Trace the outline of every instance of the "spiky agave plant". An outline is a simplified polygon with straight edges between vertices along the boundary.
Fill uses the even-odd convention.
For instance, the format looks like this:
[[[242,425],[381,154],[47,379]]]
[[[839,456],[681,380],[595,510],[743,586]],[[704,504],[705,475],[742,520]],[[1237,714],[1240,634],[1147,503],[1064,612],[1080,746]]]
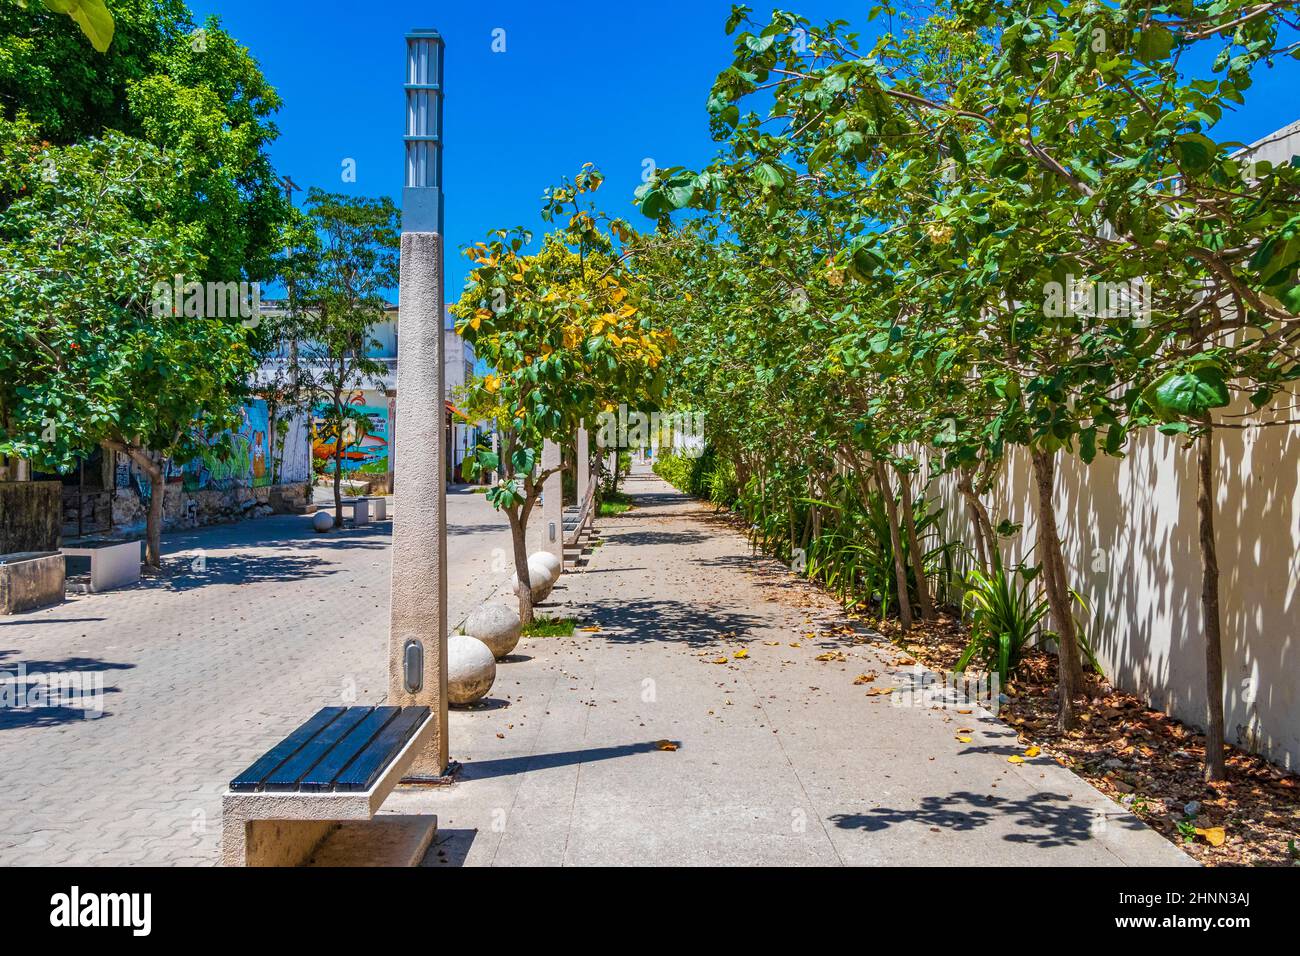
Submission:
[[[1030,585],[1039,568],[1017,567],[1009,570],[1000,563],[986,573],[977,569],[967,572],[963,609],[970,616],[971,638],[954,669],[959,672],[964,671],[972,660],[977,660],[988,670],[997,672],[1000,682],[1005,683],[1018,666],[1025,650],[1038,634],[1040,623],[1048,611],[1046,597],[1031,598]]]

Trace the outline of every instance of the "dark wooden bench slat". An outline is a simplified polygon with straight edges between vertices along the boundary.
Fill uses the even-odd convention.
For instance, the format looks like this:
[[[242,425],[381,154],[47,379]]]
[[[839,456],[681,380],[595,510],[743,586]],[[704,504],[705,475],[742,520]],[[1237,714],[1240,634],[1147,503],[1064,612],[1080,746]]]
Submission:
[[[299,781],[304,777],[349,733],[373,711],[372,707],[347,707],[342,716],[335,720],[313,738],[293,756],[265,778],[263,788],[271,791],[293,791],[298,789]]]
[[[430,709],[426,706],[410,706],[402,709],[401,713],[387,725],[335,780],[335,789],[342,791],[368,791],[387,766],[428,717]]]
[[[230,782],[230,788],[234,791],[255,791],[268,776],[287,760],[291,758],[313,738],[341,715],[348,708],[340,707],[325,707],[287,736]]]
[[[326,791],[333,788],[334,780],[383,728],[397,716],[401,708],[392,706],[376,707],[340,741],[330,751],[300,782],[299,789],[303,791]]]

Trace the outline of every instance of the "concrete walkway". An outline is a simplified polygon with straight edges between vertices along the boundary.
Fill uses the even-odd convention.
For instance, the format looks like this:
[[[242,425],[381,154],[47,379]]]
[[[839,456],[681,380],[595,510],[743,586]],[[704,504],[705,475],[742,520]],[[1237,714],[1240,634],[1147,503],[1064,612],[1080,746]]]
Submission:
[[[452,712],[451,755],[465,764],[457,785],[434,791],[398,791],[385,811],[434,810],[440,818],[439,839],[426,858],[426,865],[924,864],[929,865],[1180,865],[1192,860],[1073,774],[1043,756],[1012,765],[1006,756],[1024,752],[1013,731],[991,716],[943,710],[902,694],[867,696],[872,687],[900,687],[917,680],[912,668],[892,664],[900,655],[845,632],[836,605],[770,560],[751,557],[747,542],[707,507],[682,496],[650,474],[628,480],[639,506],[626,515],[598,523],[604,540],[582,571],[566,574],[542,613],[574,613],[600,630],[522,641],[513,660],[500,665],[492,698],[480,710]],[[854,685],[856,675],[875,671],[875,682]]]

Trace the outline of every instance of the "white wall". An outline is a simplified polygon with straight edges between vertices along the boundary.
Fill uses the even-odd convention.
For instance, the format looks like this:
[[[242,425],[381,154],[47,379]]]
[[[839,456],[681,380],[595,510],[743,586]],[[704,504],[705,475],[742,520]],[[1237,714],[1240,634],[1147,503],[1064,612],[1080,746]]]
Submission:
[[[1194,456],[1184,443],[1151,430],[1132,441],[1123,460],[1098,456],[1090,467],[1072,456],[1059,461],[1055,502],[1071,584],[1085,596],[1094,616],[1091,639],[1108,677],[1119,687],[1199,728],[1205,725],[1204,646],[1199,599],[1201,583]],[[1244,431],[1222,429],[1215,432],[1218,479],[1215,521],[1221,579],[1226,734],[1228,741],[1261,754],[1289,769],[1300,769],[1300,427],[1276,426]],[[1018,561],[1034,540],[1035,494],[1028,457],[1018,451],[1011,455],[1004,476],[986,499],[995,524],[1003,517],[1025,525],[1017,539],[1003,539],[1005,557]],[[944,477],[930,489],[944,507],[948,540],[960,538],[973,547],[967,510],[951,478]]]

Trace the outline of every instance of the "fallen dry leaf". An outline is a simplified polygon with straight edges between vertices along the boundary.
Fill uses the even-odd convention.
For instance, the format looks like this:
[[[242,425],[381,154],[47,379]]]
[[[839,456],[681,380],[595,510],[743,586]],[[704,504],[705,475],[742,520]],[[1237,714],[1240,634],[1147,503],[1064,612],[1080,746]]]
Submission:
[[[593,633],[600,632],[601,628],[598,626],[592,625],[594,626],[587,626],[579,628],[580,631],[585,632]]]
[[[860,685],[872,682],[878,677],[875,671],[858,675],[853,682],[856,685]]]
[[[746,649],[741,649],[733,654],[733,659],[744,659],[748,657],[748,653]]]
[[[1019,764],[1024,763],[1024,758],[1018,755],[1012,755],[1007,757],[1007,761],[1015,764]]]
[[[1222,846],[1226,840],[1226,834],[1224,828],[1220,827],[1211,827],[1209,828],[1195,828],[1195,833],[1205,839],[1211,846],[1218,847]]]
[[[722,656],[712,660],[711,663],[716,664],[725,664],[729,662],[729,658]]]
[[[664,739],[656,741],[654,745],[660,751],[674,752],[678,750],[678,744],[672,741]]]
[[[972,742],[972,737],[959,735],[954,738],[961,743],[968,744]]]
[[[1025,752],[1025,756],[1028,758],[1032,758],[1036,757],[1041,753],[1041,749],[1035,745],[1031,745]]]

